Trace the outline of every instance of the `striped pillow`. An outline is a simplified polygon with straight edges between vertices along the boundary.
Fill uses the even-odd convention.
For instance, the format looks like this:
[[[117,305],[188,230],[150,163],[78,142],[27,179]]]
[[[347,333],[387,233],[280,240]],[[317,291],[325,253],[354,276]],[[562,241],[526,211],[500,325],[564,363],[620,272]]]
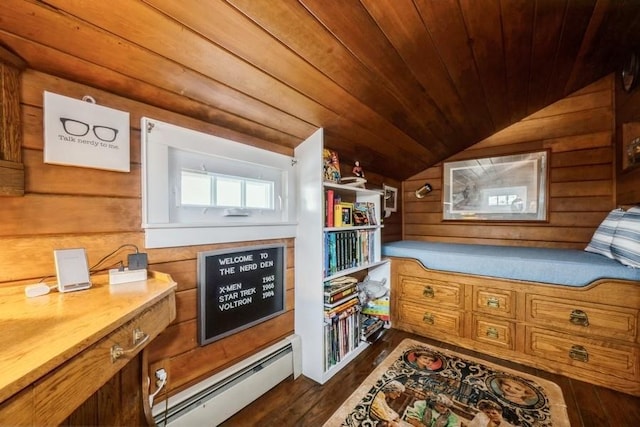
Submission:
[[[620,220],[614,234],[611,246],[611,251],[615,259],[625,265],[637,268],[640,268],[640,206],[636,206],[626,211]]]
[[[614,209],[606,217],[595,231],[589,244],[585,249],[585,251],[591,252],[603,255],[614,260],[614,256],[611,251],[611,246],[619,220],[623,217],[624,211],[623,209]]]

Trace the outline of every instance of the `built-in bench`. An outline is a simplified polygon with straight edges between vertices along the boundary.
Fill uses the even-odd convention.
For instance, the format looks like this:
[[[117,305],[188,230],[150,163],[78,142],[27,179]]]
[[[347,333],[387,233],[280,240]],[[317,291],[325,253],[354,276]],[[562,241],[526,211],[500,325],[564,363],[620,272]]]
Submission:
[[[626,266],[615,260],[595,253],[574,249],[545,248],[463,244],[417,241],[399,241],[383,245],[383,255],[416,259],[429,269],[551,284],[555,284],[578,287],[587,285],[599,279],[615,279],[640,281],[640,269]]]
[[[640,396],[640,335],[638,331],[640,300],[640,269],[631,267],[599,254],[580,250],[459,244],[413,241],[400,241],[383,245],[382,254],[391,259],[391,317],[393,327],[486,353],[491,355]]]

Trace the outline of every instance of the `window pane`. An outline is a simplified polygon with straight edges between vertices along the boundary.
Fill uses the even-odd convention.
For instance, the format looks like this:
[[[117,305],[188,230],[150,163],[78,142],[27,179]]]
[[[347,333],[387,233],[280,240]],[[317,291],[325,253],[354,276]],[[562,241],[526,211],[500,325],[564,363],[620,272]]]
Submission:
[[[268,182],[246,181],[246,208],[273,209],[273,183]]]
[[[242,207],[242,180],[218,176],[216,179],[216,205],[219,206],[238,207]]]
[[[190,172],[183,170],[181,173],[181,204],[184,205],[210,206],[212,204],[211,195],[211,178],[205,173]]]

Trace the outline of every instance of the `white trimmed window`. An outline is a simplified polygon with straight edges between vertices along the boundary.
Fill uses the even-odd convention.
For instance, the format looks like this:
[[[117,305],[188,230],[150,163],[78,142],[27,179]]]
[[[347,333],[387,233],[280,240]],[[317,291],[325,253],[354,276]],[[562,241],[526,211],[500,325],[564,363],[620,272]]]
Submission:
[[[142,128],[143,198],[143,227],[145,231],[146,247],[163,247],[295,237],[295,171],[293,158],[225,139],[146,118],[141,121]]]

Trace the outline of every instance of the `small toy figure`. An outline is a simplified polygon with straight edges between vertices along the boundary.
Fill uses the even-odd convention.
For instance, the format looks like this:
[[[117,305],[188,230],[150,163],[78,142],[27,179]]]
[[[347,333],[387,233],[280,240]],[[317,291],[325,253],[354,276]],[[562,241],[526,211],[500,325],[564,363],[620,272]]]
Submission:
[[[355,164],[352,170],[352,172],[354,176],[364,178],[365,174],[363,169],[360,165],[359,161],[355,161]]]

